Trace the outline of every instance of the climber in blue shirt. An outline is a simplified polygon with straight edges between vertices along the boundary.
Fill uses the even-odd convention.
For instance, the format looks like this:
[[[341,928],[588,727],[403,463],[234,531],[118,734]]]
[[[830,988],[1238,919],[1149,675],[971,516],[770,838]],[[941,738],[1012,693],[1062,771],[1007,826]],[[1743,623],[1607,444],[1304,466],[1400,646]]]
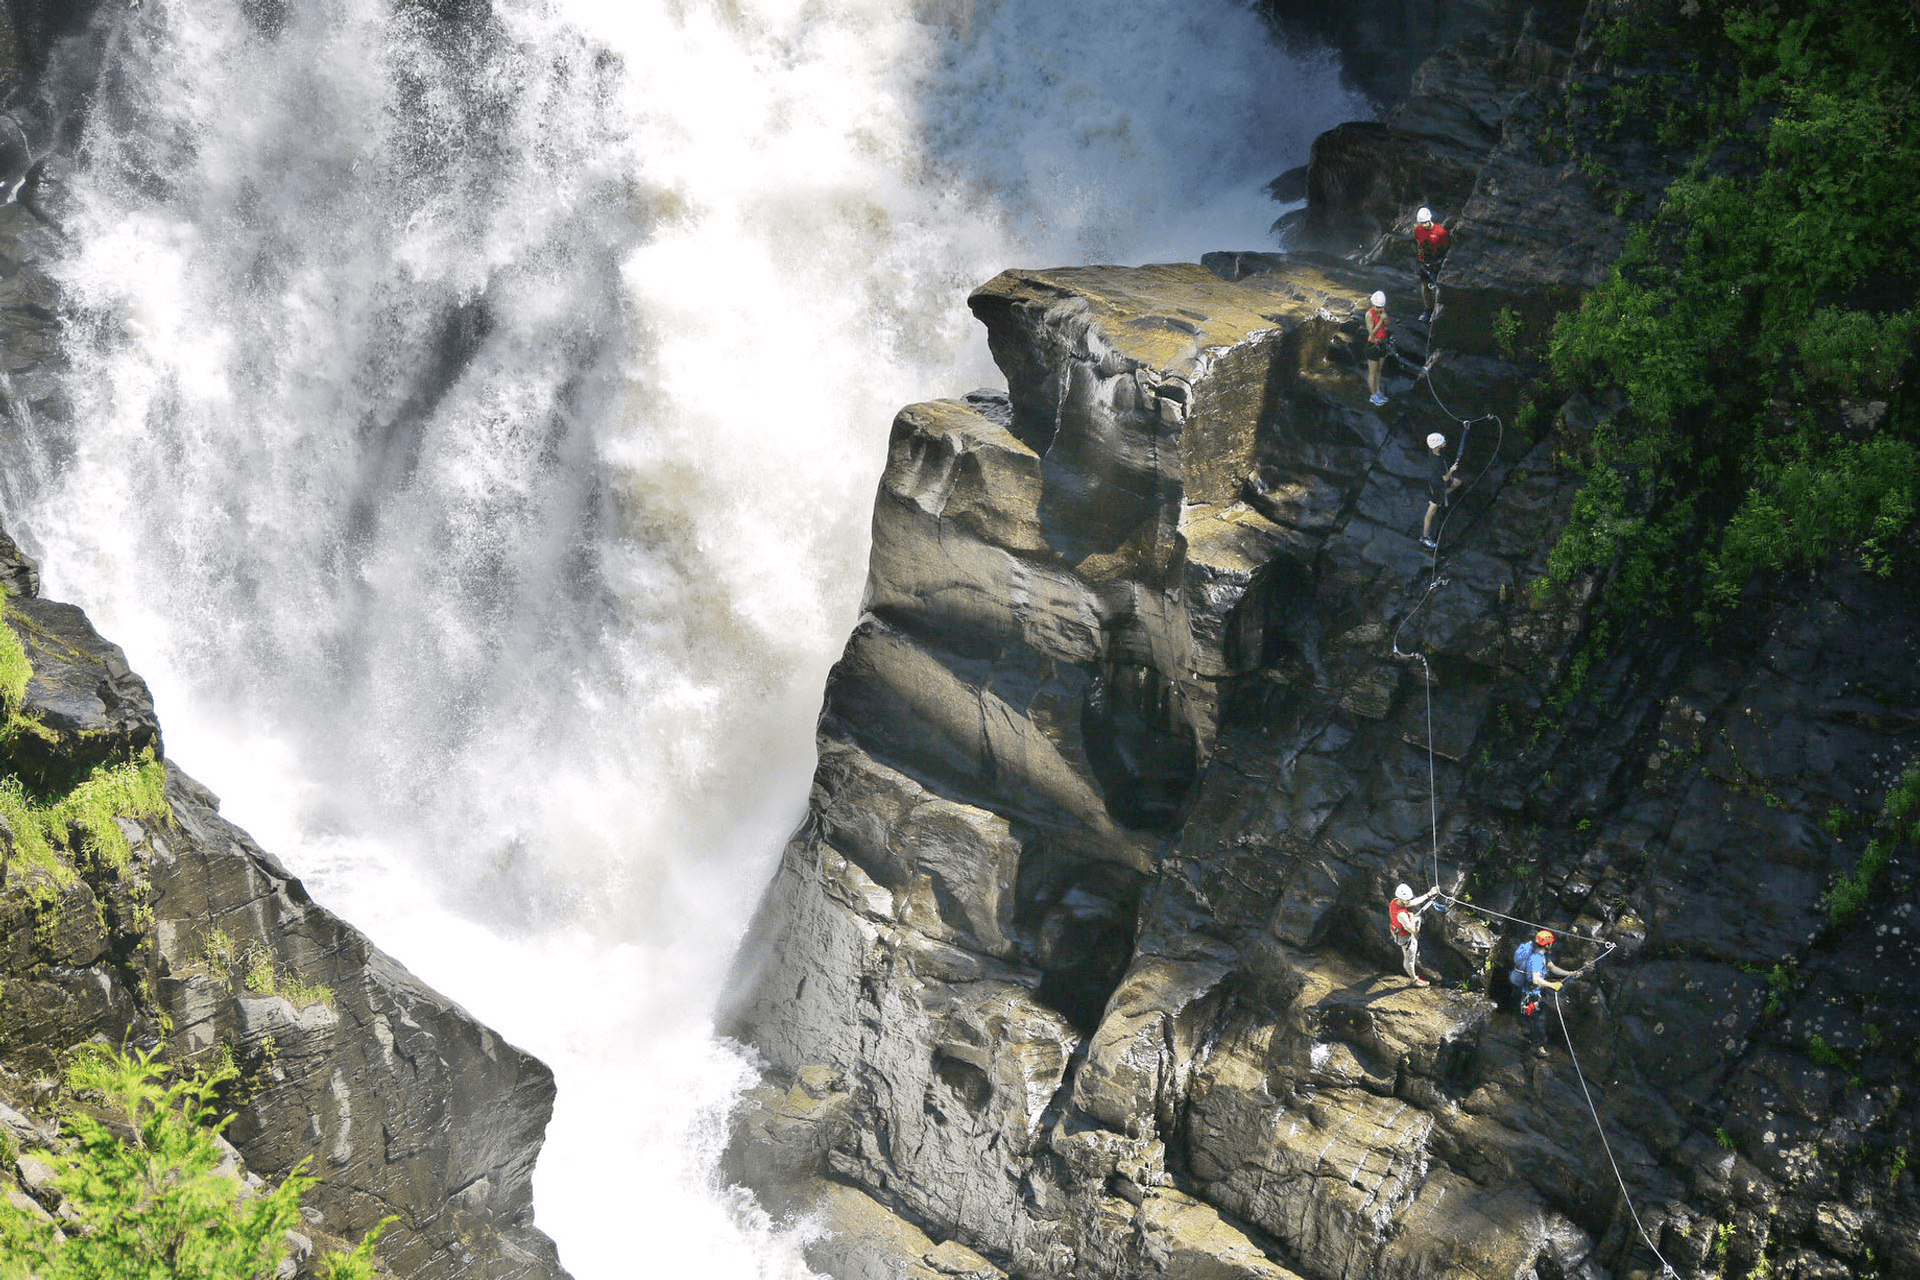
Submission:
[[[1543,990],[1560,991],[1564,979],[1576,976],[1581,970],[1567,970],[1551,962],[1550,954],[1556,938],[1550,930],[1540,929],[1531,941],[1522,944],[1514,953],[1514,967],[1510,974],[1510,983],[1517,989],[1524,1032],[1536,1056],[1547,1056],[1547,1020],[1541,996]]]

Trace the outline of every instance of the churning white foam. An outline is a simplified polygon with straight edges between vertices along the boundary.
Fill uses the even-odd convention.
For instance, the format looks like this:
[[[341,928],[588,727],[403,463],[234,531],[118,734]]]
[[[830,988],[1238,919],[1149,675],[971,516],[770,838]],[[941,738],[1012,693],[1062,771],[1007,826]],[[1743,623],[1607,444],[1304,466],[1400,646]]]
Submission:
[[[50,594],[81,602],[153,684],[172,756],[227,797],[226,809],[386,949],[556,1069],[561,1099],[536,1179],[538,1217],[581,1280],[648,1274],[783,1275],[799,1267],[794,1244],[709,1185],[725,1108],[748,1069],[709,1032],[725,964],[806,794],[821,686],[859,602],[870,501],[897,406],[996,380],[964,297],[1007,265],[1161,260],[1265,243],[1264,180],[1301,160],[1314,133],[1365,109],[1341,91],[1331,64],[1284,55],[1234,0],[1152,5],[1096,0],[495,0],[491,18],[446,24],[421,5],[348,0],[289,6],[277,28],[243,0],[153,0],[125,12],[73,186],[72,251],[59,270],[79,317],[70,332],[74,426],[8,471],[6,522],[43,556]]]

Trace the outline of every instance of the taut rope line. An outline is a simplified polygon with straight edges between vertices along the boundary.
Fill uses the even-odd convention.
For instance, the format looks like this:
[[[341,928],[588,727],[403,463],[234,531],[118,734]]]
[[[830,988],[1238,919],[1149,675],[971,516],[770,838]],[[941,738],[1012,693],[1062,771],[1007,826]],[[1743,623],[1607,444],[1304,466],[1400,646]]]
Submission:
[[[1570,1031],[1568,1027],[1556,992],[1554,996],[1554,1007],[1584,1099],[1594,1122],[1606,1156],[1636,1229],[1644,1242],[1661,1264],[1663,1276],[1672,1277],[1677,1274],[1654,1243],[1638,1215],[1609,1143],[1575,1051]]]

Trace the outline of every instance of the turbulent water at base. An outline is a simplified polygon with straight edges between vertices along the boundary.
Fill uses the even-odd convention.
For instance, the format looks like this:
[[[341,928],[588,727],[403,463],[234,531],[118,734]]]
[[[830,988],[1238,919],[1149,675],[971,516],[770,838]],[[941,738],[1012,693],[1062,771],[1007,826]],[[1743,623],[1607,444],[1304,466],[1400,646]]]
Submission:
[[[711,1183],[726,1107],[750,1068],[709,1029],[727,959],[805,798],[822,681],[857,611],[871,498],[895,408],[996,380],[965,293],[1006,266],[1176,259],[1267,243],[1264,180],[1301,161],[1315,132],[1363,112],[1326,62],[1285,55],[1233,0],[1151,5],[1098,0],[497,0],[492,4],[151,0],[101,19],[119,23],[76,167],[67,260],[74,425],[7,468],[5,523],[44,559],[50,595],[82,603],[154,686],[172,756],[226,797],[226,809],[374,940],[556,1069],[561,1099],[536,1179],[536,1213],[579,1278],[800,1274],[794,1241]]]

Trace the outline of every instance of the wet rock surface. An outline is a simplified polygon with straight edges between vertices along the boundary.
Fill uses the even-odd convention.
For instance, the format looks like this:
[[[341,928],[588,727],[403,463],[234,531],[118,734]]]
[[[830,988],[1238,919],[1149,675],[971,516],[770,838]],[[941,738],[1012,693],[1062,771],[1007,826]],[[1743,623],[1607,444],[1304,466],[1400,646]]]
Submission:
[[[166,818],[118,821],[131,850],[124,869],[93,861],[72,877],[56,877],[19,855],[12,831],[0,830],[5,869],[0,882],[0,992],[0,1097],[28,1112],[73,1046],[92,1040],[159,1048],[165,1061],[188,1066],[233,1062],[241,1074],[220,1102],[237,1116],[226,1131],[249,1175],[282,1178],[304,1160],[323,1181],[308,1197],[309,1224],[336,1241],[353,1242],[389,1214],[400,1217],[379,1248],[382,1260],[396,1276],[564,1277],[551,1242],[533,1226],[529,1180],[555,1096],[551,1073],[419,982],[309,897],[299,881],[219,815],[212,793],[168,765]],[[14,1151],[59,1144],[51,1120],[15,1140]],[[32,1194],[30,1157],[23,1155],[9,1172]]]
[[[1009,390],[903,409],[876,504],[866,612],[828,686],[812,806],[769,887],[740,967],[732,1025],[773,1068],[738,1119],[730,1167],[782,1212],[816,1210],[832,1231],[814,1261],[836,1275],[917,1274],[919,1240],[960,1243],[1009,1276],[1653,1277],[1665,1261],[1690,1276],[1920,1274],[1912,1142],[1920,1030],[1893,989],[1919,920],[1908,847],[1900,846],[1867,914],[1836,927],[1826,893],[1860,858],[1883,795],[1913,754],[1920,704],[1914,551],[1885,579],[1844,563],[1761,593],[1713,637],[1659,629],[1584,667],[1586,586],[1548,600],[1532,593],[1576,485],[1567,460],[1607,407],[1551,400],[1524,430],[1511,420],[1536,371],[1491,338],[1494,313],[1546,318],[1612,257],[1620,222],[1538,149],[1525,112],[1577,60],[1581,13],[1547,8],[1474,33],[1412,78],[1427,136],[1350,132],[1403,150],[1408,173],[1455,183],[1460,237],[1444,321],[1399,329],[1414,366],[1389,365],[1387,408],[1368,406],[1350,319],[1373,287],[1414,298],[1409,257],[1223,252],[1200,266],[1006,272],[973,296]],[[1562,929],[1561,965],[1594,964],[1545,1011],[1549,1049],[1532,1052],[1505,978],[1526,921]],[[1383,913],[1399,880],[1461,895],[1422,930],[1423,990],[1405,979]],[[1424,436],[1440,430],[1472,483],[1447,514],[1438,573],[1417,540],[1427,503]],[[1411,187],[1386,185],[1324,222],[1357,243],[1410,213]],[[913,1228],[883,1243],[879,1211]]]
[[[57,876],[21,856],[15,833],[0,821],[0,1118],[21,1158],[0,1160],[0,1195],[59,1217],[60,1200],[37,1180],[31,1149],[59,1144],[51,1116],[33,1117],[69,1049],[91,1039],[161,1050],[164,1061],[205,1067],[230,1057],[241,1076],[222,1104],[237,1117],[226,1131],[249,1177],[281,1178],[305,1157],[322,1180],[306,1200],[314,1240],[352,1243],[388,1214],[400,1218],[379,1244],[379,1258],[395,1276],[527,1280],[565,1276],[552,1243],[532,1223],[530,1177],[554,1100],[551,1072],[418,981],[309,896],[299,880],[219,815],[212,793],[167,765],[167,817],[118,822],[131,847],[125,868],[83,858],[78,876]],[[0,582],[7,584],[6,619],[33,668],[20,709],[33,726],[0,743],[0,763],[37,794],[58,795],[101,765],[125,764],[163,746],[150,695],[120,648],[97,634],[80,608],[39,598],[39,568],[12,538],[0,533]],[[57,297],[39,266],[57,247],[56,235],[17,203],[0,207],[0,442],[60,414]],[[296,1249],[306,1266],[325,1251]]]

